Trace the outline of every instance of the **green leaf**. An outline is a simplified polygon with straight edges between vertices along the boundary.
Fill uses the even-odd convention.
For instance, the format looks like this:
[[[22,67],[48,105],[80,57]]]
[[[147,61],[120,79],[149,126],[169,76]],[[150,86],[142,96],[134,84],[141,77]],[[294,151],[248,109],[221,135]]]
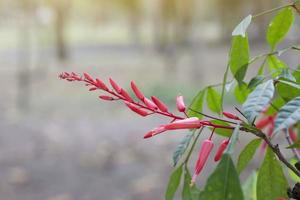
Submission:
[[[185,167],[184,182],[182,193],[182,200],[198,200],[199,198],[200,191],[197,189],[195,185],[191,186],[190,187],[191,180],[191,176],[187,167]]]
[[[229,155],[233,153],[234,149],[235,146],[238,139],[239,135],[240,124],[237,124],[234,130],[230,139],[230,141],[225,151],[225,153],[229,154]]]
[[[208,107],[212,112],[219,113],[220,115],[221,109],[221,97],[219,93],[212,87],[208,87],[207,90],[207,95],[206,99]]]
[[[235,35],[232,39],[232,43],[230,52],[229,57],[229,63],[230,69],[233,75],[238,82],[240,84],[243,80],[245,76],[248,66],[249,58],[249,50],[248,37],[236,36]]]
[[[295,148],[300,148],[300,140],[297,141],[291,145],[286,148],[292,149]]]
[[[173,200],[175,193],[176,192],[178,187],[180,183],[182,173],[183,169],[182,165],[181,165],[172,172],[168,183],[167,189],[165,195],[165,199],[168,200]]]
[[[259,170],[257,180],[257,200],[276,200],[280,197],[286,197],[287,199],[287,192],[288,184],[283,172],[282,168],[275,155],[270,148],[268,148],[263,162],[262,165]]]
[[[249,85],[248,83],[248,88],[251,90],[255,88],[255,87],[263,82],[265,78],[263,75],[258,75],[256,76],[250,80]]]
[[[245,83],[243,83],[241,84],[236,86],[234,92],[234,96],[235,94],[236,99],[239,103],[243,103],[247,98],[247,97],[250,92],[250,91]]]
[[[219,128],[215,129],[214,133],[215,131],[215,133],[225,137],[230,137],[232,134],[233,130],[227,129],[226,129]],[[227,126],[231,125],[227,123],[219,120],[211,120],[212,123],[218,125]],[[214,128],[210,128],[211,130]]]
[[[279,78],[283,78],[288,80],[289,81],[296,82],[297,81],[295,77],[290,73],[288,69],[282,69],[282,71],[280,75],[279,74]],[[300,88],[299,84],[297,88],[300,89]]]
[[[252,172],[250,176],[247,179],[243,185],[244,186],[242,186],[245,198],[245,200],[256,200],[256,190],[257,176],[257,172],[255,171],[253,172]]]
[[[242,151],[239,156],[237,165],[237,169],[238,173],[241,173],[249,163],[252,159],[255,153],[261,142],[261,139],[257,138],[259,139],[255,139],[248,143],[244,149]]]
[[[214,171],[209,177],[208,179],[205,187],[203,193],[201,193],[201,200],[242,200],[244,199],[242,189],[240,183],[239,177],[234,165],[234,164],[229,154],[225,153],[222,157],[221,160]]]
[[[192,111],[193,110],[197,111],[201,112],[203,108],[203,102],[206,91],[206,89],[199,91],[197,95],[194,98],[190,106],[189,107],[190,109],[188,109],[187,114],[190,117],[198,117],[200,119],[204,117],[202,115]],[[190,110],[191,108],[192,110]]]
[[[224,97],[226,88],[228,74],[229,68],[229,64],[227,64],[225,72],[223,76],[222,86],[221,95],[221,112],[223,112]]]
[[[252,18],[252,15],[249,15],[241,21],[235,28],[232,33],[232,36],[240,36],[245,37],[246,35],[246,31],[251,22]]]
[[[277,57],[275,55],[271,55],[267,57],[267,61],[269,68],[270,73],[271,73],[273,78],[274,78],[280,75],[283,69],[287,69],[289,67],[286,64]]]
[[[284,81],[286,80],[279,79],[278,81],[281,83],[283,83],[287,85],[291,86],[299,90],[300,90],[300,85],[297,84],[289,81]]]
[[[285,129],[296,123],[300,120],[300,96],[295,98],[290,101],[285,105],[278,111],[278,114],[275,120],[275,128],[274,133],[278,133],[280,130]]]
[[[298,96],[300,96],[300,89],[298,88],[300,83],[300,71],[296,70],[297,71],[294,71],[292,75],[296,79],[296,83],[290,82],[287,80],[285,80],[279,79],[279,81],[276,85],[276,90],[277,90],[279,95],[286,101],[289,101],[294,98]]]
[[[272,49],[275,49],[276,45],[281,41],[282,41],[285,36],[288,32],[293,23],[294,19],[292,8],[288,7],[289,8],[282,9],[272,20],[268,27],[267,32],[267,40]]]
[[[195,131],[192,133],[187,133],[180,143],[178,145],[175,150],[173,154],[173,164],[175,167],[177,163],[186,150],[188,146],[189,145]]]
[[[249,94],[247,99],[243,105],[243,110],[245,115],[250,123],[252,123],[256,117],[260,114],[263,109],[265,109],[271,100],[274,94],[274,89],[273,80],[269,80],[257,86],[255,90]]]
[[[286,104],[285,103],[285,102],[280,96],[278,97],[274,100],[272,102],[272,106],[269,106],[266,112],[265,113],[265,114],[270,116],[275,114],[275,112],[276,114],[278,110],[277,109],[279,109]],[[274,108],[273,105],[274,107],[275,105],[276,109]]]
[[[300,182],[300,177],[297,176],[293,171],[288,168],[288,173],[291,179],[296,182]],[[294,158],[289,161],[292,166],[294,166],[298,161],[298,160]]]

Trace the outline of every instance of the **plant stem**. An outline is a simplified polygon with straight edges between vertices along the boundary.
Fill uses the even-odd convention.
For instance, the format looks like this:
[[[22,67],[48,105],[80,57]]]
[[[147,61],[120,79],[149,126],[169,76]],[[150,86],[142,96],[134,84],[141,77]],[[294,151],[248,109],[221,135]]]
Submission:
[[[293,6],[296,4],[294,3],[290,3],[292,4],[288,4],[274,8],[263,12],[259,13],[255,15],[253,15],[252,19],[253,17],[253,19],[261,16],[264,15],[277,11],[287,7]]]
[[[200,135],[204,128],[203,126],[202,128],[200,128],[198,132],[197,131],[196,136],[188,153],[183,163],[185,163],[187,166],[190,157],[197,141]]]
[[[289,145],[292,145],[292,141],[288,132],[288,129],[287,129],[283,132],[285,132],[285,136],[287,141]],[[291,149],[294,155],[297,159],[299,162],[300,160],[300,156],[298,152],[295,148],[293,148]]]

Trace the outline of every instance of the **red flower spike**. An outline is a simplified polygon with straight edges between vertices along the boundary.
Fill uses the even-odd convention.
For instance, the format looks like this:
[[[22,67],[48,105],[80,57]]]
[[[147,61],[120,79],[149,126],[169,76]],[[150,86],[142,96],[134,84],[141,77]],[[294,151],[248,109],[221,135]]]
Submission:
[[[164,125],[165,129],[168,130],[186,129],[191,129],[200,128],[202,125],[200,120],[196,117],[190,117],[192,118],[187,118],[182,120],[178,120],[168,124]]]
[[[239,120],[241,119],[236,115],[232,113],[228,112],[223,112],[223,115],[228,118],[230,119]]]
[[[128,107],[134,112],[144,117],[150,114],[151,113],[149,113],[141,108],[137,106],[132,103],[125,101],[124,102],[127,106]]]
[[[99,97],[100,99],[110,101],[115,100],[113,97],[104,95],[100,95]]]
[[[198,175],[199,175],[203,168],[212,150],[214,145],[212,141],[208,139],[207,139],[203,141],[201,148],[199,152],[198,160],[197,161],[195,167],[194,173],[192,177],[191,184],[192,185],[194,185],[195,182]]]
[[[105,86],[104,82],[97,78],[96,79],[96,86],[103,90],[107,91],[108,89],[106,85]]]
[[[161,133],[166,131],[165,127],[164,126],[160,126],[150,131],[144,135],[144,139],[146,139]]]
[[[131,87],[137,98],[143,101],[144,100],[144,96],[140,90],[138,88],[134,82],[135,81],[131,81]]]
[[[160,111],[161,110],[163,112],[168,112],[168,109],[166,105],[160,100],[156,97],[154,96],[151,97],[151,98],[154,103],[156,104]]]
[[[291,128],[288,129],[289,135],[291,139],[294,143],[297,141],[297,135],[295,131]]]
[[[109,81],[111,85],[116,92],[120,94],[121,92],[121,88],[113,79],[109,78]]]
[[[226,139],[222,141],[215,155],[214,160],[215,162],[216,160],[216,162],[220,160],[222,156],[224,151],[227,147],[229,143],[229,139]]]
[[[122,88],[121,89],[120,94],[127,100],[125,101],[132,102],[133,102],[133,100],[127,92]]]
[[[256,126],[258,129],[262,129],[266,127],[271,121],[269,117],[265,117],[267,118],[263,118],[257,121]]]
[[[86,80],[91,81],[89,82],[94,82],[93,78],[87,73],[83,73],[84,76]]]
[[[176,101],[177,108],[179,112],[185,112],[186,108],[184,101],[183,96],[177,96]]]
[[[143,101],[146,106],[151,109],[154,110],[158,109],[159,108],[155,105],[157,104],[155,104],[149,99],[145,97],[144,97]]]

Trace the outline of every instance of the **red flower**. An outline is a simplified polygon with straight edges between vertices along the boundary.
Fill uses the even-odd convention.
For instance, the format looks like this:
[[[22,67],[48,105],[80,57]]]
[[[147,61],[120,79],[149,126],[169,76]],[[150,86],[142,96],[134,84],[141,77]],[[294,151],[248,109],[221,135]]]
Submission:
[[[178,111],[183,112],[185,112],[186,108],[184,101],[183,96],[177,96],[176,101],[176,103]]]
[[[236,115],[232,113],[228,112],[223,112],[223,115],[228,118],[230,119],[239,120],[241,119]]]
[[[227,147],[229,143],[229,139],[226,139],[222,141],[221,144],[218,149],[215,155],[214,160],[215,162],[216,160],[216,162],[220,160],[222,156],[224,151]]]

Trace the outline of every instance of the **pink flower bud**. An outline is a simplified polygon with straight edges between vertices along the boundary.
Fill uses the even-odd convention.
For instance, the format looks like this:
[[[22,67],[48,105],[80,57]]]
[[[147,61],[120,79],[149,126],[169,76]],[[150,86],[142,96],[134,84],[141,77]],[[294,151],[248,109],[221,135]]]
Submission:
[[[153,110],[155,110],[159,107],[155,106],[157,105],[155,104],[149,99],[145,97],[144,97],[143,101],[145,105],[149,108]]]
[[[134,82],[135,81],[131,81],[131,87],[137,98],[143,101],[144,97],[144,96],[140,90],[138,88]]]
[[[114,98],[110,96],[102,95],[100,95],[99,98],[103,100],[111,101],[115,99]]]
[[[156,104],[160,111],[161,110],[163,112],[168,112],[168,109],[166,105],[160,100],[156,97],[154,96],[151,97],[151,98],[154,103]]]
[[[183,96],[177,96],[176,101],[177,108],[179,112],[185,112],[186,108],[184,101]]]
[[[102,81],[97,78],[96,79],[96,86],[103,90],[107,91],[108,90],[107,86],[102,82],[104,81]]]
[[[111,85],[116,92],[120,94],[121,92],[121,87],[111,78],[109,78],[109,81]]]
[[[91,81],[89,82],[94,82],[93,78],[87,73],[83,73],[84,76],[86,80]]]
[[[93,87],[88,90],[90,91],[94,91],[98,89],[97,87]]]
[[[164,126],[160,126],[150,131],[144,135],[144,139],[149,138],[156,135],[166,131],[165,127]]]
[[[124,101],[124,102],[127,106],[128,107],[134,112],[144,117],[148,115],[149,113],[141,108],[132,103],[128,102],[129,101]]]
[[[229,143],[229,139],[226,139],[222,141],[221,144],[218,149],[215,155],[214,160],[215,162],[216,160],[216,162],[220,160],[222,156],[224,151],[227,147]]]
[[[201,148],[199,152],[198,160],[197,161],[195,167],[194,173],[191,181],[191,185],[193,185],[195,183],[197,175],[198,176],[199,175],[203,168],[212,150],[214,145],[212,141],[208,139],[207,139],[203,141]]]
[[[120,94],[127,100],[125,101],[132,102],[133,102],[133,100],[127,92],[122,88],[121,89]]]
[[[223,115],[228,118],[230,119],[239,120],[241,119],[236,115],[232,113],[228,112],[223,112]]]
[[[165,125],[165,129],[169,130],[184,129],[189,129],[200,128],[202,125],[200,120],[196,117],[190,117],[192,118],[187,118],[182,120],[178,120],[173,122],[169,124],[167,124]]]

